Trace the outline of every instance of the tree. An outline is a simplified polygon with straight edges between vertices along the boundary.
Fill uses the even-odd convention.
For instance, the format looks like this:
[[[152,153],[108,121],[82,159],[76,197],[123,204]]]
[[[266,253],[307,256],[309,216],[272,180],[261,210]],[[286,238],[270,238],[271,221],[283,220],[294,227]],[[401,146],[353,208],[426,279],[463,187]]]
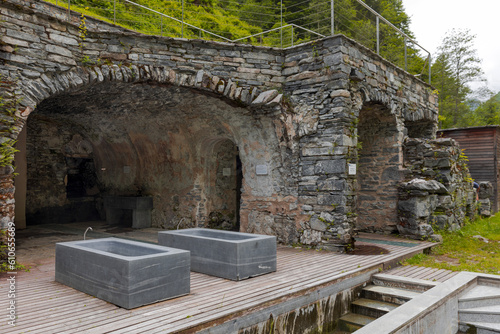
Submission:
[[[484,88],[482,92],[481,97],[488,95],[489,99],[484,102],[480,103],[476,110],[474,111],[475,117],[477,120],[476,124],[472,125],[500,125],[500,93],[494,95],[488,88]]]
[[[433,81],[439,90],[440,98],[440,114],[443,128],[462,126],[466,125],[464,117],[470,110],[470,106],[466,105],[467,98],[471,93],[470,83],[478,81],[484,81],[483,72],[480,65],[482,60],[477,57],[474,45],[475,35],[471,34],[470,30],[460,30],[452,29],[444,38],[441,45],[438,50],[438,56],[436,61],[433,66],[434,79]]]

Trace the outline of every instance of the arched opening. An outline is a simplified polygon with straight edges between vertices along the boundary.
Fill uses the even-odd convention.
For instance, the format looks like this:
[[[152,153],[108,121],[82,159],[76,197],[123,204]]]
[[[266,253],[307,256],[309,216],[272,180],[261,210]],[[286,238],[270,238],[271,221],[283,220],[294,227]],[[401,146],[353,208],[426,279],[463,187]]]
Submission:
[[[402,134],[398,129],[396,119],[385,106],[378,104],[369,104],[364,106],[360,113],[358,127],[358,141],[361,147],[359,151],[359,161],[357,181],[357,229],[361,231],[383,233],[395,232],[398,218],[397,214],[398,186],[402,178],[401,170],[402,164],[402,151],[401,146]]]
[[[208,158],[209,165],[207,170],[210,174],[209,178],[208,195],[209,200],[207,204],[208,220],[205,227],[235,231],[239,231],[240,227],[239,211],[240,207],[242,179],[241,161],[238,148],[233,141],[226,139],[220,139],[215,142]]]
[[[41,102],[29,118],[26,126],[27,134],[27,191],[26,198],[27,224],[60,223],[105,219],[104,197],[109,196],[148,196],[153,198],[152,226],[168,228],[200,226],[239,230],[244,167],[242,161],[249,161],[243,155],[260,155],[247,145],[250,140],[259,147],[269,145],[261,141],[275,140],[266,133],[274,133],[265,128],[243,108],[232,105],[221,99],[205,95],[195,90],[151,83],[130,84],[115,82],[106,82],[51,97]],[[266,126],[272,126],[272,122],[266,121]],[[210,140],[213,145],[203,145]]]

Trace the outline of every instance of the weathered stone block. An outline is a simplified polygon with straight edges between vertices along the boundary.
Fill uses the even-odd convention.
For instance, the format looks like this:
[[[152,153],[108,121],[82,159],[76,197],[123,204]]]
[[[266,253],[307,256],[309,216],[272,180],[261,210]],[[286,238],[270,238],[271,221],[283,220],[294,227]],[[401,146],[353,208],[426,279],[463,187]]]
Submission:
[[[431,216],[429,222],[430,224],[435,225],[437,229],[442,230],[447,229],[453,222],[453,218],[452,216],[442,215],[438,215],[434,216]]]
[[[479,210],[479,214],[482,216],[491,216],[491,206],[490,199],[488,198],[484,199],[480,199],[479,202],[480,206]]]
[[[319,180],[317,184],[318,189],[321,191],[327,190],[340,191],[344,190],[346,182],[343,180]]]
[[[401,201],[398,202],[398,209],[403,213],[405,217],[409,217],[422,218],[427,217],[432,214],[437,205],[437,196],[435,195],[424,197],[413,197],[407,200]]]
[[[480,199],[484,199],[491,198],[493,195],[494,190],[493,186],[490,182],[486,181],[481,181],[483,182],[479,182],[479,190],[478,194]]]
[[[409,190],[416,190],[439,194],[444,194],[448,193],[448,191],[444,185],[439,182],[435,180],[430,180],[418,179],[418,178],[412,180],[405,184],[404,185],[404,189]]]
[[[316,164],[315,169],[315,173],[318,174],[332,174],[345,173],[346,167],[346,163],[344,159],[338,159],[334,160],[326,160],[320,161]]]
[[[324,57],[324,64],[327,66],[334,66],[339,64],[342,63],[343,59],[343,57],[342,53],[336,53],[334,54],[328,55]]]
[[[334,195],[328,194],[330,195],[319,194],[317,197],[317,204],[322,205],[327,205],[331,206],[333,205],[337,206],[338,205],[345,205],[345,197],[341,195]]]
[[[78,46],[78,42],[76,39],[58,34],[54,33],[50,33],[49,36],[49,38],[57,43],[59,43],[65,45],[69,45]]]
[[[314,215],[309,222],[309,224],[312,230],[319,231],[323,232],[326,231],[327,227],[325,223],[326,222],[321,221],[316,215]]]

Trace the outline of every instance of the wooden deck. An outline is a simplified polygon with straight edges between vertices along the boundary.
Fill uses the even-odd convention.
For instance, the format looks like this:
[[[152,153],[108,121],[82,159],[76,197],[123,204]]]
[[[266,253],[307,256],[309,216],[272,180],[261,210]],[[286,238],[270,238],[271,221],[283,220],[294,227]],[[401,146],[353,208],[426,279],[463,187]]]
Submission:
[[[451,278],[459,273],[458,271],[454,271],[442,269],[428,268],[424,267],[412,266],[405,266],[403,267],[398,267],[390,270],[386,273],[389,274],[404,277],[415,278],[437,282],[443,282]]]
[[[357,250],[351,255],[287,247],[279,247],[277,272],[237,282],[196,273],[191,273],[191,294],[186,296],[131,310],[126,310],[63,285],[54,281],[54,258],[48,259],[33,272],[19,273],[16,278],[16,302],[17,326],[12,328],[3,323],[1,333],[96,333],[165,333],[190,332],[190,333],[235,319],[247,313],[280,303],[291,298],[311,293],[322,287],[337,283],[370,270],[387,270],[401,260],[435,245],[435,243],[412,241],[384,236],[368,235],[360,235],[361,240],[356,243]],[[4,310],[6,320],[8,301],[7,297],[8,287],[6,279],[0,279],[0,310]]]

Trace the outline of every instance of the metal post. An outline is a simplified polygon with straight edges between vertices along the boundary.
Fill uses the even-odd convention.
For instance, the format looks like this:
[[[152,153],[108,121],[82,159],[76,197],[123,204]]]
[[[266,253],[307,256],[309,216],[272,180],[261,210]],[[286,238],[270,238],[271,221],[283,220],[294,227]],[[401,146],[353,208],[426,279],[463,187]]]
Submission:
[[[163,16],[162,15],[160,16],[161,20],[161,36],[163,36]]]
[[[71,3],[70,5],[70,0],[68,0],[68,4],[67,15],[67,21],[70,21],[70,9]]]
[[[113,7],[114,18],[113,23],[116,24],[116,0],[114,0]]]
[[[334,33],[334,0],[331,0],[331,34],[333,37]]]
[[[429,85],[431,85],[431,55],[429,52],[428,59],[429,74],[429,78],[428,81]]]
[[[182,0],[182,16],[181,23],[182,21],[181,32],[181,38],[183,38],[184,28],[184,0]]]
[[[283,45],[283,38],[282,34],[283,20],[283,1],[281,0],[280,3],[280,10],[281,26],[280,33],[280,46],[282,49]]]
[[[291,45],[293,48],[294,44],[294,33],[293,24],[291,27]]]
[[[379,21],[379,16],[376,16],[376,40],[377,38],[376,50],[377,54],[380,54],[380,38]]]
[[[407,40],[405,36],[404,41],[404,50],[405,66],[405,71],[407,71]]]

